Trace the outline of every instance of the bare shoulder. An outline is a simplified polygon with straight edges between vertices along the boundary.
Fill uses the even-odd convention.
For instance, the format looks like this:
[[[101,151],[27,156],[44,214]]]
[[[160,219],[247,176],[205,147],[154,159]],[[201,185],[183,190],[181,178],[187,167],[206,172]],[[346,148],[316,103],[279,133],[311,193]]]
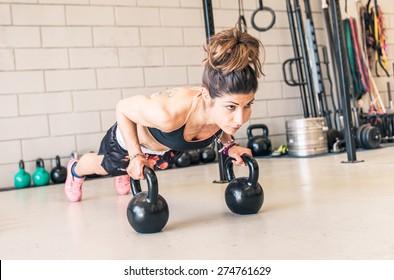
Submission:
[[[182,118],[183,114],[185,118],[190,109],[192,104],[195,97],[201,90],[193,88],[175,88],[171,89],[151,95],[151,100],[156,103],[157,102],[166,112],[174,117]]]

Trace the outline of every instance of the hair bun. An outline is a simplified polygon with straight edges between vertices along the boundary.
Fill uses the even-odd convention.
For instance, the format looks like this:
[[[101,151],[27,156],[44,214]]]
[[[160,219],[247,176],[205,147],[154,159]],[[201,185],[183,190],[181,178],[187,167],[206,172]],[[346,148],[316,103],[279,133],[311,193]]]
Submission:
[[[257,78],[262,74],[262,66],[259,58],[260,52],[260,47],[263,47],[261,42],[259,40],[245,32],[243,32],[235,28],[222,31],[212,36],[210,42],[204,48],[207,53],[207,57],[204,61],[204,63],[212,68],[222,72],[224,75],[234,71],[240,71],[249,66],[253,68]]]

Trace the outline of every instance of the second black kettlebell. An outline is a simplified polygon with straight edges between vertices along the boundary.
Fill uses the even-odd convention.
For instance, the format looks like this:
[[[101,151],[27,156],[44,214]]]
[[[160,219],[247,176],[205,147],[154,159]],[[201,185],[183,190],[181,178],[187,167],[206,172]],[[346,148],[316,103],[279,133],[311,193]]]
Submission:
[[[169,216],[169,211],[167,202],[158,192],[158,181],[155,173],[149,166],[144,166],[143,172],[147,182],[148,188],[148,192],[142,192],[141,190],[140,181],[134,180],[130,177],[130,181],[132,189],[133,197],[129,203],[127,209],[127,216],[129,223],[134,230],[140,233],[155,233],[161,231],[167,223]]]
[[[67,169],[63,166],[62,166],[60,161],[60,157],[58,155],[55,157],[56,165],[51,171],[50,175],[52,182],[56,184],[63,183],[66,181],[67,173]]]
[[[247,129],[247,135],[248,139],[247,146],[252,152],[253,156],[263,156],[270,155],[272,151],[272,145],[270,139],[268,138],[269,132],[268,128],[266,125],[262,124],[253,124],[255,125],[250,125]],[[262,134],[260,135],[253,134],[253,130],[257,130],[258,129],[262,129]]]
[[[262,207],[264,200],[264,193],[262,187],[258,182],[259,174],[259,168],[256,160],[245,153],[241,157],[248,166],[249,168],[249,177],[243,177],[235,178],[233,170],[232,158],[227,158],[224,165],[226,178],[230,183],[228,185],[225,191],[225,200],[228,207],[233,213],[240,214],[256,214]]]

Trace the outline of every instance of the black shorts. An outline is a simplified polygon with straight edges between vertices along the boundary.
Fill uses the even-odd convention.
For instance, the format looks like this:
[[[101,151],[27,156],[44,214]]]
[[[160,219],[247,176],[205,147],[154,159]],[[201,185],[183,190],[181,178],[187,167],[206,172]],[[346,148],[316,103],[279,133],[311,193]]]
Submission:
[[[116,135],[117,123],[115,123],[107,132],[101,142],[99,150],[98,155],[103,155],[104,157],[101,165],[104,169],[109,175],[114,176],[126,175],[128,173],[125,171],[129,164],[128,151],[122,148],[119,144],[117,140]],[[178,152],[171,150],[162,155],[153,155],[147,154],[145,155],[155,162],[155,167],[159,169],[166,169],[171,167],[182,154],[182,152]]]
[[[113,176],[125,175],[128,173],[125,171],[129,164],[128,156],[128,152],[120,146],[116,138],[117,123],[115,123],[107,132],[101,142],[99,150],[98,155],[104,155],[103,161],[102,161],[101,165],[107,173]]]

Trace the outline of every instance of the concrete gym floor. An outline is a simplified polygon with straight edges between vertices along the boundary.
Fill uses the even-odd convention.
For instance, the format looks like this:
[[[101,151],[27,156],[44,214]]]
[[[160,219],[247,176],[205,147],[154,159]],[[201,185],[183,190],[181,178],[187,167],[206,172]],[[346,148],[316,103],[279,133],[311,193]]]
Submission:
[[[310,260],[347,259],[394,259],[394,187],[393,180],[394,158],[394,146],[373,150],[358,150],[356,159],[365,161],[358,163],[340,163],[347,160],[346,153],[327,155],[309,158],[294,158],[286,156],[278,158],[259,158],[260,181],[265,193],[265,201],[261,211],[257,215],[241,216],[230,213],[224,202],[224,191],[227,184],[213,184],[212,180],[219,179],[217,163],[157,172],[161,194],[167,200],[170,210],[170,219],[162,232],[154,234],[138,234],[130,227],[126,218],[126,208],[131,196],[118,196],[115,192],[112,178],[104,178],[86,181],[84,185],[84,197],[81,203],[69,203],[63,193],[63,185],[58,185],[0,192],[0,259],[245,259],[274,259],[279,260],[306,259]],[[235,168],[235,176],[246,176],[247,168]]]

